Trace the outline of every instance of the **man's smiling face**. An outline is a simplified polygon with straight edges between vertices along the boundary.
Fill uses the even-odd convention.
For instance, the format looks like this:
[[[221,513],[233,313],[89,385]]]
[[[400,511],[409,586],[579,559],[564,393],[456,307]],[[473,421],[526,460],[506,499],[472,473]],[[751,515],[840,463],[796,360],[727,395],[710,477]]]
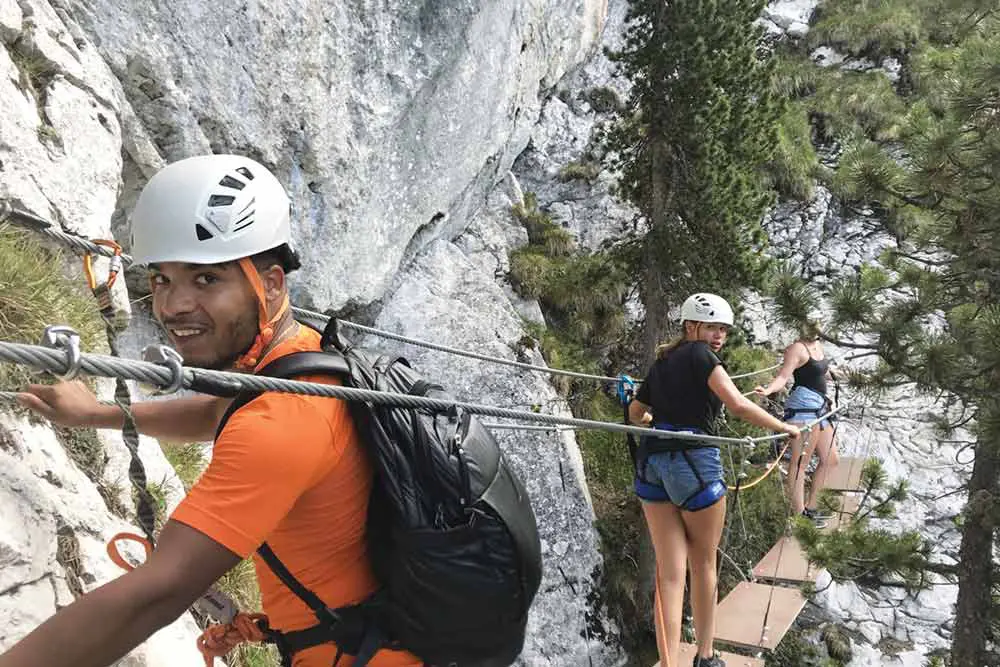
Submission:
[[[152,292],[152,307],[155,316],[166,331],[173,346],[183,357],[186,364],[210,369],[228,369],[253,343],[258,331],[258,307],[255,295],[244,273],[236,262],[212,265],[190,264],[178,262],[165,262],[150,265],[150,280]]]

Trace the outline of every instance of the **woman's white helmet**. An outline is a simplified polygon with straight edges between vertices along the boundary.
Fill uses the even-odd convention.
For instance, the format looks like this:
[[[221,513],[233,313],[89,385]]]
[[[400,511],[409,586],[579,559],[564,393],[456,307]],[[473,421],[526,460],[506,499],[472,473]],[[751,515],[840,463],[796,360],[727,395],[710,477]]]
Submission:
[[[264,166],[248,158],[235,155],[204,155],[177,161],[158,171],[142,190],[131,217],[132,256],[135,262],[141,264],[175,261],[198,264],[213,264],[233,261],[290,243],[289,199],[282,185]]]
[[[709,293],[696,293],[687,298],[681,307],[681,321],[688,321],[725,324],[730,326],[734,326],[734,314],[732,309],[725,299],[717,295]]]

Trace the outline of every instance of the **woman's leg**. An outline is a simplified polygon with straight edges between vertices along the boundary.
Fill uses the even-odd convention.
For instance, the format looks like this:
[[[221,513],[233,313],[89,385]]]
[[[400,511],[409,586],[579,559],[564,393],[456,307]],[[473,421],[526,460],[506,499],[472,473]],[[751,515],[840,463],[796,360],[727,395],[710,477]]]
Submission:
[[[802,438],[791,445],[791,454],[786,481],[787,496],[792,506],[794,516],[800,515],[805,507],[804,500],[804,479],[807,466],[807,460],[803,455]],[[807,444],[810,455],[812,448]]]
[[[717,571],[716,567],[717,551],[725,522],[726,506],[726,498],[724,497],[708,508],[692,512],[681,512],[688,539],[688,557],[691,573],[691,600],[698,646],[698,655],[705,658],[712,657],[715,628],[715,615],[717,603]]]
[[[652,540],[657,564],[657,590],[665,627],[661,628],[659,621],[654,618],[661,667],[679,667],[679,652],[688,546],[680,511],[675,505],[668,502],[657,503],[642,502],[643,509]],[[664,629],[667,636],[662,636]]]
[[[815,451],[819,458],[818,464],[813,476],[811,488],[805,507],[816,508],[819,493],[825,486],[826,480],[829,474],[839,463],[839,459],[834,438],[835,429],[829,426],[822,430],[814,430],[815,440]]]

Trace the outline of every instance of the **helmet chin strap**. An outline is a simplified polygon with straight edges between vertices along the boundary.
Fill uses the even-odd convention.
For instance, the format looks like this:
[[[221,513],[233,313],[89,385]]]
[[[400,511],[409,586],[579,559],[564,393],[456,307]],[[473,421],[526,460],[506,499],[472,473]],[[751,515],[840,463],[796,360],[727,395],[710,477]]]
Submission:
[[[267,310],[265,290],[259,275],[252,261],[248,258],[241,258],[238,263],[249,282],[257,298],[258,306],[258,327],[259,331],[253,343],[247,351],[235,361],[235,368],[242,370],[252,370],[256,368],[264,351],[274,338],[274,326],[288,310],[290,306],[288,295],[286,294],[276,314],[269,318]]]

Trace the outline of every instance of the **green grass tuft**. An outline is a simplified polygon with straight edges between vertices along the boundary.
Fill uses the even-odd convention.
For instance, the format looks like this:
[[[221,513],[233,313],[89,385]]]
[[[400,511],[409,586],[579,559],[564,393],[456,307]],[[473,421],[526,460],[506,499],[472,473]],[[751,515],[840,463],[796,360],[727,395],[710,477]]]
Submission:
[[[925,37],[925,25],[921,2],[912,0],[827,0],[821,7],[819,19],[811,29],[807,39],[812,46],[831,45],[852,54],[866,56],[876,60],[908,50]]]
[[[575,180],[585,181],[589,183],[596,179],[601,170],[601,165],[597,162],[585,160],[581,160],[568,163],[559,170],[558,179],[562,182],[567,182]]]
[[[74,328],[81,336],[82,349],[89,352],[107,352],[104,326],[99,314],[94,297],[87,292],[82,275],[78,282],[66,278],[61,269],[64,263],[62,254],[44,248],[26,232],[0,225],[0,339],[8,341],[34,343],[38,341],[47,325],[64,324]],[[30,382],[39,382],[39,376],[33,376],[25,366],[0,363],[0,390],[15,391]]]
[[[203,446],[199,443],[173,444],[161,441],[160,445],[165,457],[170,464],[181,481],[186,491],[190,490],[208,464]]]

